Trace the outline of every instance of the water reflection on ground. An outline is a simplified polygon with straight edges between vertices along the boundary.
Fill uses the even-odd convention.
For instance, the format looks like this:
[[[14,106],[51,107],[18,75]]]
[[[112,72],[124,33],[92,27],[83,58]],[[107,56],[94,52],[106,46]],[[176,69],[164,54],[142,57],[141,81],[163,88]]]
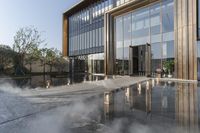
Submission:
[[[147,82],[141,83],[115,91],[105,92],[104,95],[104,122],[108,124],[118,121],[119,132],[128,132],[132,133],[136,132],[143,133],[173,133],[177,132],[192,133],[199,133],[200,119],[199,113],[200,113],[199,99],[200,95],[200,88],[196,84],[186,83],[163,82],[159,82],[152,80]]]
[[[95,75],[85,74],[77,74],[71,75],[67,74],[69,75],[39,75],[24,77],[16,77],[12,78],[0,79],[0,83],[10,83],[19,87],[22,88],[28,87],[29,88],[34,88],[41,87],[46,88],[48,86],[57,86],[66,85],[70,85],[78,83],[81,83],[87,81],[94,81],[103,80],[104,78],[104,76]]]

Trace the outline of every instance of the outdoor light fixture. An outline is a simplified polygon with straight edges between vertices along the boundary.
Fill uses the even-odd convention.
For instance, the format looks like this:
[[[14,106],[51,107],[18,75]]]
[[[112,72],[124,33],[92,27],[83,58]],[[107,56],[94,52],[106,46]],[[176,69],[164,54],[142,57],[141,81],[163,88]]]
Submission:
[[[47,80],[46,83],[46,87],[47,89],[50,88],[50,80]]]
[[[70,81],[71,82],[69,78],[68,77],[67,85],[70,85]]]
[[[159,82],[159,78],[156,78],[156,83],[158,86]]]
[[[138,90],[140,96],[141,94],[141,83],[138,84]]]
[[[147,90],[149,90],[149,80],[148,82],[147,80],[146,85]]]
[[[126,88],[125,94],[126,100],[127,102],[131,101],[129,100],[130,96],[130,88]]]
[[[86,76],[84,76],[83,81],[84,82],[86,82]]]
[[[152,79],[152,87],[156,86],[155,85],[155,81],[156,80]]]

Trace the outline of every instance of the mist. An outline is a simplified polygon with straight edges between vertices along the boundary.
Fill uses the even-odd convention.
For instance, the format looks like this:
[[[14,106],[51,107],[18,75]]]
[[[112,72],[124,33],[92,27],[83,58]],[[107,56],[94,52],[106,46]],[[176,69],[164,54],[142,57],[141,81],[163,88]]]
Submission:
[[[149,118],[144,116],[145,119],[140,119],[132,117],[122,116],[115,117],[110,120],[107,120],[104,115],[104,103],[102,95],[93,95],[87,98],[83,96],[77,96],[72,94],[70,95],[74,100],[70,100],[64,105],[51,108],[48,108],[45,110],[42,109],[45,107],[40,105],[41,103],[35,105],[32,101],[25,97],[20,95],[26,92],[33,93],[28,88],[22,89],[12,84],[6,82],[0,85],[0,96],[1,100],[0,105],[1,106],[0,111],[0,123],[7,120],[12,120],[5,124],[0,124],[0,133],[197,133],[199,129],[191,128],[185,128],[177,126],[175,122],[167,122],[162,120],[155,117]],[[33,113],[29,116],[25,117],[20,117],[30,112]],[[118,100],[122,100],[119,96]],[[130,113],[138,113],[134,111]],[[16,117],[20,118],[15,120]],[[60,87],[56,87],[57,90]],[[53,99],[49,99],[50,102]],[[47,96],[48,98],[51,96]],[[115,112],[113,112],[115,116]]]

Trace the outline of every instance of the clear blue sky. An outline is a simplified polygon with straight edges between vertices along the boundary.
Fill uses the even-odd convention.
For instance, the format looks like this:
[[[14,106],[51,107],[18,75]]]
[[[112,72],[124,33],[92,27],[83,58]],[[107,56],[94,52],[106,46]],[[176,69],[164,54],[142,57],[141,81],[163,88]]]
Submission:
[[[47,47],[53,47],[57,48],[61,50],[62,46],[62,13],[81,0],[0,0],[0,44],[4,44],[9,45],[12,47],[13,43],[13,38],[16,32],[19,28],[29,26],[33,26],[43,33],[41,38],[46,39],[47,45],[48,43]]]

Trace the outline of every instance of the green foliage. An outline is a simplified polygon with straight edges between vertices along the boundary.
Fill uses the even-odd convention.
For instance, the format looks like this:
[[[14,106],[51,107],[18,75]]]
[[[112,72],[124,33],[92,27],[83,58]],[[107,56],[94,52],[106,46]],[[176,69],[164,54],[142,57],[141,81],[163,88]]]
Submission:
[[[43,66],[43,71],[45,74],[46,70],[46,65],[50,67],[50,70],[48,71],[52,72],[52,67],[58,67],[62,68],[67,65],[66,62],[67,61],[63,58],[61,53],[57,49],[53,48],[41,48],[41,45],[44,44],[44,40],[41,39],[41,35],[38,31],[38,30],[33,27],[26,27],[19,29],[14,37],[13,51],[16,53],[14,61],[15,61],[15,66],[18,68],[22,68],[26,66],[23,66],[28,64],[30,67],[29,71],[31,72],[32,70],[32,65],[35,61],[36,63],[39,61],[41,62],[41,66]]]
[[[16,55],[16,54],[9,46],[5,45],[0,45],[0,67],[1,69],[5,69],[13,67],[14,63],[14,58]]]
[[[169,72],[172,72],[174,68],[174,60],[168,60],[163,63],[163,67]]]
[[[69,60],[67,58],[63,57],[62,53],[60,52],[59,51],[54,67],[55,65],[55,69],[56,67],[59,72],[63,72],[65,68],[66,70],[66,66],[69,64]]]
[[[30,27],[27,27],[19,29],[19,31],[17,31],[15,37],[14,35],[14,39],[13,50],[18,53],[18,58],[19,64],[23,65],[25,60],[25,55],[29,55],[30,57],[31,58],[35,56],[35,52],[34,52],[42,43],[43,45],[44,40],[41,39],[41,36],[37,29]]]
[[[50,70],[48,71],[52,72],[52,68],[55,64],[59,55],[58,56],[59,51],[57,49],[53,48],[47,49],[49,48],[43,48],[39,51],[41,51],[41,58],[40,59],[43,66],[44,68],[46,65],[50,66]],[[45,71],[45,67],[43,70]]]

